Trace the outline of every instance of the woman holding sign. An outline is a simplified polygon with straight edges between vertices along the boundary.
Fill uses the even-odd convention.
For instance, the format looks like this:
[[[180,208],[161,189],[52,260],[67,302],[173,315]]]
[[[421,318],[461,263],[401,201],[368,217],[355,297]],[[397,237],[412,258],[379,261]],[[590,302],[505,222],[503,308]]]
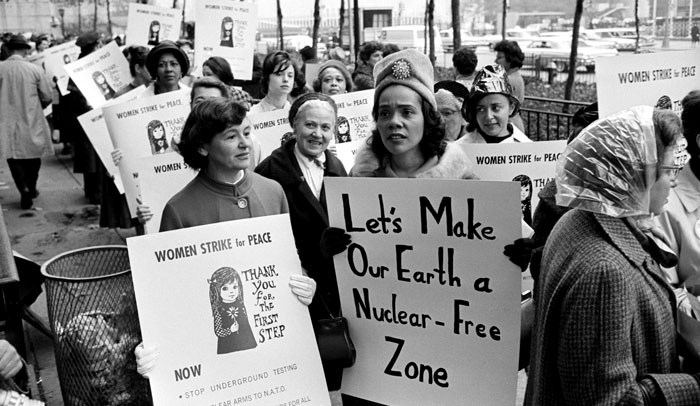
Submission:
[[[677,405],[700,405],[700,375],[681,374],[676,337],[676,302],[674,294],[659,267],[672,265],[677,260],[657,246],[650,226],[652,217],[663,212],[670,191],[675,185],[674,147],[681,133],[681,122],[673,112],[638,106],[596,121],[571,142],[557,163],[557,204],[573,208],[556,225],[545,247],[539,284],[535,299],[536,311],[526,405],[590,405],[594,404]]]
[[[488,65],[477,72],[475,79],[470,90],[469,96],[463,105],[462,113],[468,123],[467,133],[457,141],[461,143],[490,143],[513,142],[528,142],[532,141],[519,129],[512,124],[511,120],[518,112],[520,103],[514,94],[505,69],[499,65]]]
[[[198,175],[184,188],[169,200],[163,212],[160,232],[221,222],[285,213],[289,212],[287,201],[283,191],[278,183],[249,170],[251,147],[250,134],[252,125],[243,106],[223,98],[210,98],[195,104],[183,127],[179,149],[187,165],[194,169],[199,169]],[[316,289],[316,281],[304,275],[292,275],[289,284],[292,291],[303,304],[310,305]],[[139,372],[146,377],[155,365],[158,355],[157,348],[140,345],[135,350]]]

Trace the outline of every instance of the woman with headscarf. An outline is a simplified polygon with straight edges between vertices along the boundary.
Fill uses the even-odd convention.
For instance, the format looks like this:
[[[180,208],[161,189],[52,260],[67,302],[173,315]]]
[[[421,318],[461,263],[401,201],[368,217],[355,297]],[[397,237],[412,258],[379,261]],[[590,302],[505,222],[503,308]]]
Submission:
[[[648,232],[650,218],[662,212],[670,191],[675,184],[674,146],[681,131],[680,120],[671,112],[640,106],[611,115],[592,124],[570,143],[557,163],[557,204],[573,208],[556,225],[545,246],[539,287],[535,297],[536,313],[526,400],[526,405],[588,405],[595,404],[660,405],[692,405],[700,403],[700,376],[681,373],[676,340],[674,293],[664,278],[658,264],[666,265],[673,260],[661,251]]]
[[[334,60],[328,60],[319,66],[318,77],[313,84],[314,91],[329,95],[333,95],[347,93],[353,91],[353,84],[350,73],[342,62]]]

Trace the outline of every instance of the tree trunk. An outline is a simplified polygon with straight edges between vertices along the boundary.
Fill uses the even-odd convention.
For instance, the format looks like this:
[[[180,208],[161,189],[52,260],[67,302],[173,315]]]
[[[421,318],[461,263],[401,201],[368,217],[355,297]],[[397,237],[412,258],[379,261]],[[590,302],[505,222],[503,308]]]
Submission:
[[[354,47],[354,53],[355,61],[357,61],[359,53],[360,43],[360,28],[359,9],[358,0],[353,0],[353,25]]]
[[[320,0],[315,0],[314,5],[314,20],[312,34],[312,48],[314,57],[315,59],[317,55],[317,51],[318,33],[321,19],[320,16],[320,3],[319,5]]]
[[[341,0],[340,7],[339,29],[338,35],[339,41],[339,43],[335,45],[342,47],[340,48],[342,48],[343,42],[343,32],[345,24],[345,0]]]
[[[502,24],[501,31],[502,39],[505,40],[506,38],[506,18],[507,14],[508,0],[503,0],[502,13]]]
[[[284,45],[283,26],[282,27],[283,22],[283,18],[280,0],[277,0],[277,12],[278,34],[278,49],[282,50],[284,49]]]
[[[106,0],[107,16],[108,32],[110,36],[111,37],[113,33],[112,28],[111,16],[110,7],[110,0]]]
[[[93,0],[94,4],[94,14],[93,27],[93,31],[97,31],[97,27],[98,11],[98,4],[97,0]]]
[[[640,38],[639,27],[639,0],[635,0],[634,12],[635,24],[636,37],[635,40],[635,52],[639,52],[639,42]]]
[[[452,25],[453,31],[453,52],[456,52],[461,46],[461,33],[460,4],[460,0],[451,0]]]
[[[82,32],[82,26],[81,9],[81,2],[82,1],[78,0],[78,34],[79,36]]]
[[[573,24],[573,28],[571,48],[571,52],[569,60],[568,72],[568,76],[565,88],[565,100],[572,100],[573,87],[575,79],[576,71],[577,52],[580,28],[580,23],[583,10],[583,6],[584,0],[577,0],[576,5]],[[568,112],[568,105],[564,105],[564,112]]]
[[[428,10],[427,29],[429,40],[429,58],[434,68],[436,59],[435,53],[435,39],[434,37],[435,33],[433,28],[434,24],[434,11],[435,5],[434,0],[429,0],[428,5]]]

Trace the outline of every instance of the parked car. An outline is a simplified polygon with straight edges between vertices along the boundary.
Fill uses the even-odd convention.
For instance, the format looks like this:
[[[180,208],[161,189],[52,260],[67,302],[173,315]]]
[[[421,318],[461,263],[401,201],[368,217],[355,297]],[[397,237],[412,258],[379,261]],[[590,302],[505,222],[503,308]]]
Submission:
[[[406,25],[402,26],[384,27],[381,29],[380,42],[385,43],[391,43],[395,44],[401,49],[416,49],[424,53],[427,48],[426,43],[426,37],[425,27],[421,25]],[[444,54],[442,38],[438,30],[434,29],[435,53],[437,58],[441,58]]]
[[[542,37],[541,39],[521,44],[521,48],[525,56],[525,64],[533,64],[538,63],[540,68],[546,69],[552,64],[557,71],[562,72],[568,69],[569,62],[571,51],[571,42],[568,38],[548,37]],[[577,53],[577,68],[583,67],[589,72],[595,71],[595,61],[597,57],[614,56],[618,54],[617,49],[603,49],[591,47],[584,41],[579,41]]]
[[[616,49],[619,51],[635,51],[636,45],[636,30],[633,28],[604,28],[600,29],[588,30],[584,31],[585,35],[589,33],[597,34],[601,39],[614,41],[616,44]],[[640,35],[639,42],[640,48],[649,48],[655,46],[655,41],[652,37]]]
[[[590,46],[595,48],[610,49],[616,49],[616,41],[604,40],[599,36],[591,32],[579,31],[579,41],[583,41]],[[543,37],[554,37],[567,38],[570,42],[573,32],[571,31],[559,31],[557,32],[553,31],[540,34]]]
[[[465,30],[460,31],[461,46],[475,49],[480,46],[489,46],[489,41],[483,37],[477,37],[472,35],[469,31]],[[444,52],[454,52],[453,41],[453,29],[445,29],[440,31],[440,35],[443,46]]]

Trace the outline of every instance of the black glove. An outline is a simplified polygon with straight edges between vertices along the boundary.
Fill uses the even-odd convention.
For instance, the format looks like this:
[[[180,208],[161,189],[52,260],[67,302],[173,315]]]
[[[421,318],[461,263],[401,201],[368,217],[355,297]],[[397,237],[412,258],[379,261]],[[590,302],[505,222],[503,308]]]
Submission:
[[[323,231],[320,242],[320,246],[321,254],[326,258],[330,258],[344,251],[351,242],[351,236],[344,231],[343,229],[334,227],[328,227]]]
[[[503,252],[509,259],[512,262],[520,267],[523,272],[527,269],[533,251],[536,245],[533,239],[527,238],[522,238],[515,240],[513,244],[506,245]]]

